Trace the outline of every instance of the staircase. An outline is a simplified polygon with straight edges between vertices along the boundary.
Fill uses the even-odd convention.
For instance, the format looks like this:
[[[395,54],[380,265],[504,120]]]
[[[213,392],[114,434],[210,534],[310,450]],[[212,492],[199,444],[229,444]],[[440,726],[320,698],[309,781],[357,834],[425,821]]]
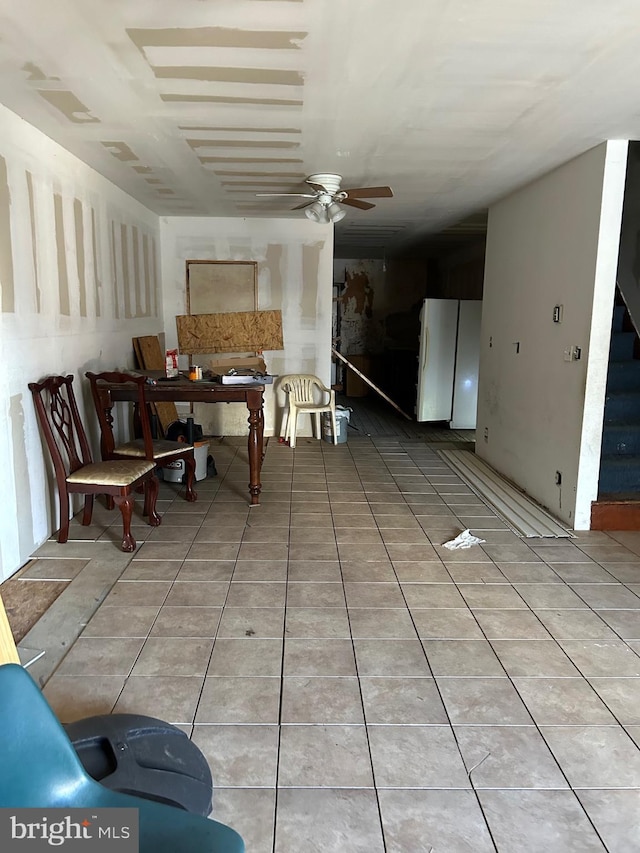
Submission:
[[[637,336],[621,298],[617,296],[614,311],[605,404],[598,501],[592,505],[592,529],[605,529],[632,530],[640,529],[640,358],[636,357],[640,348]]]

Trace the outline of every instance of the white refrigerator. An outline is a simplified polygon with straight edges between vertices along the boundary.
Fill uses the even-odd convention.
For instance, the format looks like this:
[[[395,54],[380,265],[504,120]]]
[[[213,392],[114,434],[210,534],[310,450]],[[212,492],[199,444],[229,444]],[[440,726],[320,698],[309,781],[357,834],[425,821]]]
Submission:
[[[477,300],[425,299],[420,314],[421,323],[416,415],[418,421],[446,421],[453,429],[476,429],[478,374],[482,302]]]

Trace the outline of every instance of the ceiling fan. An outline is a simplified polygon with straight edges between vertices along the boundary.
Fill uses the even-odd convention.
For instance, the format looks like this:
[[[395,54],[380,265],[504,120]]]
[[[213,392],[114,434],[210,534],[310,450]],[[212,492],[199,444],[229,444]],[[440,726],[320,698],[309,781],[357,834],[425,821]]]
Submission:
[[[372,203],[360,200],[364,198],[386,198],[393,197],[393,192],[389,186],[340,189],[342,179],[340,175],[328,173],[317,173],[306,178],[305,182],[310,185],[312,192],[306,193],[256,193],[256,197],[281,197],[286,196],[301,197],[309,200],[292,209],[305,209],[305,216],[313,221],[321,223],[334,223],[339,221],[347,214],[339,205],[347,205],[363,210],[367,210],[376,206]]]

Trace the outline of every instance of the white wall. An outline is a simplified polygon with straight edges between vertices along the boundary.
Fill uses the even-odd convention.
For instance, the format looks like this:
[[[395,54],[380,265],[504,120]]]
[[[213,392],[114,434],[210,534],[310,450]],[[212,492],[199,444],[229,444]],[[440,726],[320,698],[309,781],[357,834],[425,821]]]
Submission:
[[[174,316],[186,314],[186,283],[185,264],[187,260],[245,260],[258,262],[258,310],[282,310],[284,350],[264,352],[267,370],[276,376],[291,373],[314,373],[326,383],[330,382],[333,227],[320,225],[305,219],[251,219],[172,217],[161,219],[162,284],[167,347],[178,347]],[[245,435],[247,431],[247,411],[242,405],[199,405],[196,410],[197,419],[209,433],[217,435]],[[265,436],[279,433],[283,399],[276,386],[265,388]],[[308,419],[301,416],[299,435],[310,434]]]
[[[162,329],[157,253],[158,218],[27,123],[0,106],[0,445],[3,449],[0,482],[4,510],[0,514],[0,580],[14,573],[58,525],[53,486],[27,384],[53,373],[73,373],[80,404],[88,399],[84,371],[133,365],[132,336],[159,333]],[[90,409],[87,421],[93,423],[93,413]]]
[[[596,500],[608,354],[627,150],[627,142],[613,141],[598,146],[492,206],[489,213],[485,271],[476,453],[575,529],[589,529],[591,500]],[[564,350],[573,345],[582,347],[581,360],[565,362]],[[554,305],[563,305],[563,323],[553,324]],[[556,470],[562,472],[562,485],[555,485]]]

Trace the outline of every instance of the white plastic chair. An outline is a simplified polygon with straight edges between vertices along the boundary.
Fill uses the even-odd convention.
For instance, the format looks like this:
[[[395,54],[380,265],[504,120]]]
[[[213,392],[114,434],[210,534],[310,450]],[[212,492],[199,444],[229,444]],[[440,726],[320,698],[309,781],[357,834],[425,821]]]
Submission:
[[[321,437],[321,428],[320,413],[329,412],[331,417],[333,443],[337,444],[337,433],[335,407],[335,391],[325,386],[317,376],[309,374],[290,374],[281,377],[281,388],[287,394],[288,406],[285,418],[284,431],[284,438],[294,449],[296,441],[297,420],[299,414],[307,413],[312,415],[315,422],[316,439]],[[325,395],[329,396],[325,403]]]

